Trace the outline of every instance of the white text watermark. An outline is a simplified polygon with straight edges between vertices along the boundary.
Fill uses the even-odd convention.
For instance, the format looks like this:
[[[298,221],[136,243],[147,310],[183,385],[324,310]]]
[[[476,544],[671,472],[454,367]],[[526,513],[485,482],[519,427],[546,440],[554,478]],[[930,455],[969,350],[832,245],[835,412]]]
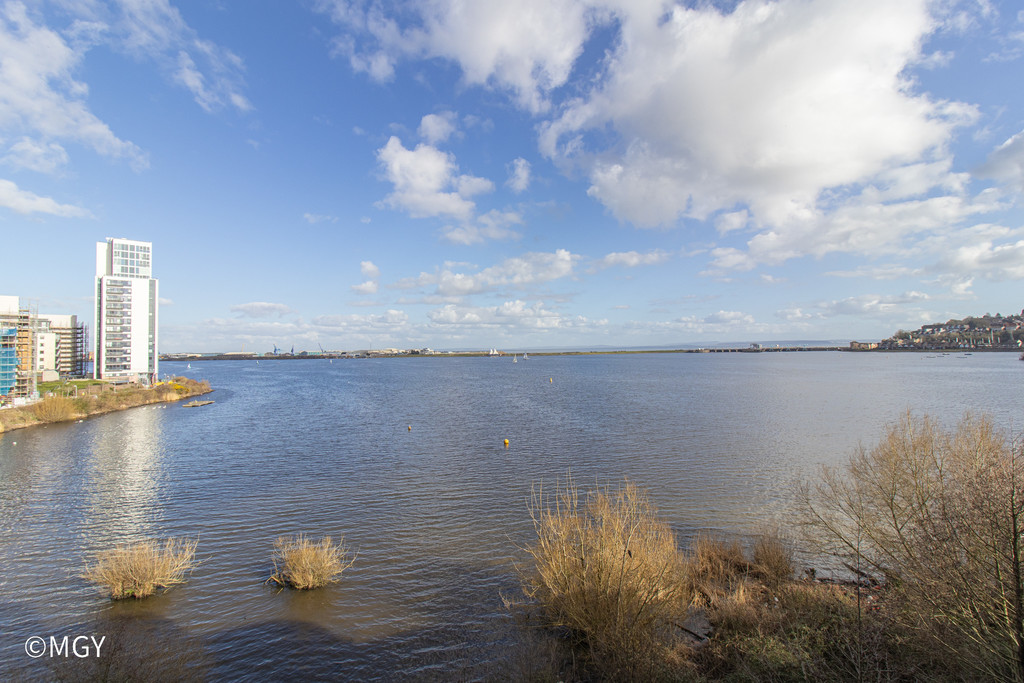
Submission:
[[[47,657],[52,658],[69,658],[73,657],[81,659],[101,656],[101,649],[106,639],[106,635],[98,637],[91,635],[50,637],[33,636],[28,638],[25,642],[24,648],[27,655],[33,658]]]

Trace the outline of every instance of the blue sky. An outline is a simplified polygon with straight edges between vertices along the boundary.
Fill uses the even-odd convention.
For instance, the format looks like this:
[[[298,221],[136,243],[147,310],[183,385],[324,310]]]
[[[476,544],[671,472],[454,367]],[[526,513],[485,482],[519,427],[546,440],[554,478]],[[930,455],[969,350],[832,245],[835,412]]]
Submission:
[[[91,323],[94,243],[110,236],[151,241],[161,292],[161,351],[413,347],[460,349],[669,345],[802,339],[879,339],[900,329],[971,314],[1020,312],[1024,274],[1024,6],[985,0],[772,0],[669,2],[656,0],[344,1],[3,0],[0,8],[0,293],[24,297],[45,313],[76,313]]]

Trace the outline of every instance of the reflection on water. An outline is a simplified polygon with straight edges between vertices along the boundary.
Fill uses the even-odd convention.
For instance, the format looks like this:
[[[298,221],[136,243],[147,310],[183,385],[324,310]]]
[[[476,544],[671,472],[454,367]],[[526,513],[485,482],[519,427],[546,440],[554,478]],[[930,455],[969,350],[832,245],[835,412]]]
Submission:
[[[367,678],[435,675],[453,666],[464,672],[501,656],[510,634],[500,595],[517,593],[513,563],[534,532],[526,506],[532,484],[551,486],[569,471],[582,486],[631,479],[647,489],[664,517],[684,539],[706,528],[741,534],[756,531],[768,515],[784,515],[790,483],[823,463],[839,463],[861,442],[870,444],[908,407],[954,424],[966,408],[990,413],[999,425],[1020,426],[1024,395],[990,390],[1024,367],[1013,354],[934,357],[911,354],[804,353],[537,357],[514,364],[505,359],[401,359],[335,362],[313,361],[216,362],[173,368],[212,381],[215,403],[202,408],[152,407],[0,436],[0,624],[17,636],[0,643],[0,674],[17,669],[20,677],[52,679],[46,669],[24,671],[22,644],[29,634],[65,633],[81,624],[134,623],[152,638],[165,637],[189,669],[221,681],[253,677]],[[116,542],[149,537],[199,536],[199,565],[186,585],[140,603],[112,604],[78,576],[85,560]],[[275,538],[300,532],[341,537],[360,555],[339,584],[308,594],[267,587]]]
[[[96,542],[102,547],[125,541],[141,540],[155,535],[154,525],[160,516],[158,485],[161,475],[161,419],[165,412],[164,406],[138,408],[126,412],[107,428],[93,432],[88,456],[89,479],[93,482],[86,497],[84,528],[95,537]]]

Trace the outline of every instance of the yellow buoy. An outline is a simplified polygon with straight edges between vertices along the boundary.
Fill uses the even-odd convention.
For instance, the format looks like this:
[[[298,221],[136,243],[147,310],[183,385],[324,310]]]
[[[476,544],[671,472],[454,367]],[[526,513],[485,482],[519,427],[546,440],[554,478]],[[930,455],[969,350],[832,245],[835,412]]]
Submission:
[[[509,441],[506,437],[506,439],[504,439],[504,447],[507,449],[509,446]]]
[[[553,378],[549,378],[549,383],[553,383]]]
[[[411,429],[411,425],[408,426],[408,431],[411,431],[412,427]]]

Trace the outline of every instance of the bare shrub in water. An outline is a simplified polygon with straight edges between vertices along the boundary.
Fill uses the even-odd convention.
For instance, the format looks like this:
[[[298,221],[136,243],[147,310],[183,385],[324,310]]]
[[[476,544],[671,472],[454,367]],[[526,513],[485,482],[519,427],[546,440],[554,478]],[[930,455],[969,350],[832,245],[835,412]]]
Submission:
[[[542,621],[547,627],[564,628],[588,646],[592,655],[605,662],[626,662],[645,653],[661,641],[670,625],[684,620],[692,598],[681,578],[682,558],[673,533],[665,523],[657,519],[655,509],[643,491],[627,481],[615,493],[602,488],[588,492],[582,499],[572,480],[556,490],[553,500],[546,500],[541,489],[535,489],[530,508],[538,540],[527,549],[533,563],[520,571],[523,588],[528,598],[540,608]]]
[[[325,537],[316,542],[311,541],[302,534],[294,537],[281,537],[276,540],[273,560],[275,569],[269,580],[279,585],[299,589],[311,589],[320,587],[339,580],[342,573],[354,563],[356,557],[350,556],[342,540],[335,545],[331,537]]]
[[[121,544],[99,555],[95,564],[88,566],[83,576],[89,581],[105,588],[113,599],[142,598],[152,595],[159,588],[167,588],[183,582],[185,577],[196,565],[194,558],[197,541],[188,539],[169,539],[161,545],[158,541],[148,540],[130,544]]]
[[[986,678],[1024,681],[1024,454],[1021,447],[996,430],[988,419],[966,416],[955,431],[945,431],[928,417],[916,418],[907,413],[872,450],[859,449],[842,470],[826,469],[818,480],[803,487],[802,497],[812,538],[844,560],[850,568],[887,577],[890,591],[900,600],[899,618],[916,632],[930,636],[933,647],[942,648]]]

